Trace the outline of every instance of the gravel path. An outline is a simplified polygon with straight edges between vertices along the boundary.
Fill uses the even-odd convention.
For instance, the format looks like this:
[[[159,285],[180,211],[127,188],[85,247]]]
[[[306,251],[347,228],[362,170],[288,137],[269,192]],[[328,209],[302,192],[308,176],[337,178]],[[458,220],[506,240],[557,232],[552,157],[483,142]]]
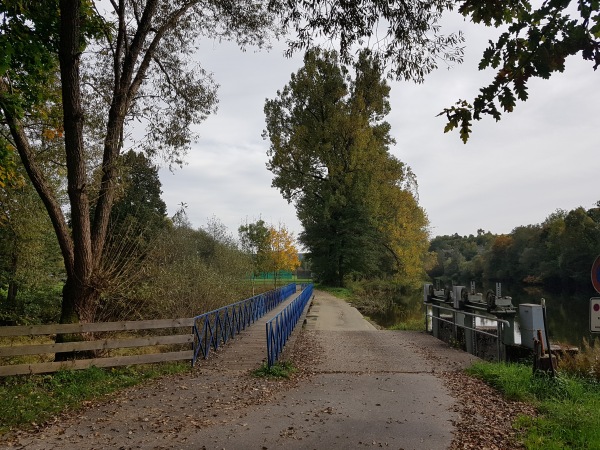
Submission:
[[[482,383],[463,374],[461,370],[475,358],[452,348],[424,333],[374,330],[346,304],[317,291],[315,302],[307,316],[307,325],[296,338],[288,356],[300,370],[290,381],[266,380],[252,377],[248,370],[222,370],[229,351],[227,347],[188,375],[169,377],[124,391],[107,400],[86,405],[81,411],[60,416],[36,432],[22,432],[5,438],[2,448],[51,449],[279,449],[376,448],[413,449],[506,449],[519,448],[510,424],[519,413],[534,414],[523,405],[507,402]],[[352,329],[358,323],[359,331]]]

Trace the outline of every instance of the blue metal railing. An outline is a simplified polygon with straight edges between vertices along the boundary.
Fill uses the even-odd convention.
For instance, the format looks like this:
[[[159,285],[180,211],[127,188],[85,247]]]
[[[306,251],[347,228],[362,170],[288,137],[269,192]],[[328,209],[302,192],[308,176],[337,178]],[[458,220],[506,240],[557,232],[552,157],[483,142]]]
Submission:
[[[304,288],[299,296],[295,299],[283,310],[272,319],[266,323],[267,353],[267,359],[268,367],[271,367],[278,359],[286,343],[302,314],[313,293],[313,285],[309,284]]]
[[[194,365],[199,357],[208,358],[211,348],[216,351],[220,346],[225,344],[236,335],[281,303],[285,299],[296,292],[296,284],[292,283],[288,285],[250,298],[195,317],[193,329],[194,341],[192,365]]]

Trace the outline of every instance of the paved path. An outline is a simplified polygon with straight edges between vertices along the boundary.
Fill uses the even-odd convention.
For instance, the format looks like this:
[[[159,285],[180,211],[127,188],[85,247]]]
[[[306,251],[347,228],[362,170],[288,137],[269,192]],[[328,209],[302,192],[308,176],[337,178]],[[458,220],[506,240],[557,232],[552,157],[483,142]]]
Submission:
[[[41,449],[97,449],[112,448],[135,449],[322,449],[390,448],[397,449],[445,449],[451,444],[454,400],[442,385],[435,372],[457,368],[469,363],[472,357],[451,349],[424,333],[377,331],[357,313],[355,309],[323,292],[316,291],[314,303],[307,316],[306,328],[296,342],[295,350],[303,354],[303,375],[291,384],[254,378],[236,368],[234,362],[255,358],[257,368],[265,356],[246,351],[250,334],[236,340],[190,375],[167,378],[150,385],[128,390],[107,402],[89,407],[76,416],[64,417],[38,434],[23,434],[11,442],[14,448]],[[264,325],[255,324],[264,334]]]
[[[364,318],[357,309],[349,306],[347,302],[343,300],[321,291],[317,291],[316,298],[306,316],[307,322],[307,329],[314,330],[342,330],[353,331],[368,330],[373,331],[377,328]]]

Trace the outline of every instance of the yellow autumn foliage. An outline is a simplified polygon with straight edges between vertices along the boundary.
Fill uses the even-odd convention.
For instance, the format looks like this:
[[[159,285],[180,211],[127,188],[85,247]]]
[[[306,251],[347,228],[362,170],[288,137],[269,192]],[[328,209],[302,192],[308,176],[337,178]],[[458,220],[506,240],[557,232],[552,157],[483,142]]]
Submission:
[[[280,224],[277,228],[269,226],[269,248],[267,257],[270,265],[273,272],[278,272],[283,270],[292,271],[301,265],[298,255],[298,251],[295,245],[295,240],[292,233],[289,232],[285,226]]]

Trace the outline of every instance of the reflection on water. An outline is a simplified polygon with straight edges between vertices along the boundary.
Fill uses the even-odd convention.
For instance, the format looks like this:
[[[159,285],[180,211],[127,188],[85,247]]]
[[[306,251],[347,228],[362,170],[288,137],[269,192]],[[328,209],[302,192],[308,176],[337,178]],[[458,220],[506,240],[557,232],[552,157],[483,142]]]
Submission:
[[[511,295],[515,306],[522,303],[529,303],[540,304],[543,297],[545,299],[548,325],[548,331],[551,343],[559,343],[580,346],[584,338],[590,341],[594,339],[594,335],[590,333],[589,318],[589,299],[594,295],[585,293],[571,294],[563,294],[551,293],[537,287],[516,288],[512,293],[503,289],[503,295]]]
[[[385,311],[380,313],[371,313],[369,317],[382,327],[389,328],[397,324],[415,319],[423,319],[423,296],[421,292],[415,292],[414,294],[408,295],[400,295],[391,302],[389,304]]]
[[[595,296],[600,297],[600,295],[592,293],[564,294],[552,293],[537,287],[507,287],[503,285],[501,294],[513,297],[513,306],[523,303],[529,303],[540,304],[542,297],[546,300],[548,331],[551,343],[558,343],[581,346],[584,338],[591,342],[596,335],[589,333],[589,299]],[[386,328],[408,320],[423,317],[423,296],[420,291],[415,294],[394,299],[387,311],[372,317],[378,324]],[[496,322],[483,319],[476,325],[487,326],[495,326]],[[517,322],[517,342],[520,342]],[[486,293],[487,287],[481,290]]]

